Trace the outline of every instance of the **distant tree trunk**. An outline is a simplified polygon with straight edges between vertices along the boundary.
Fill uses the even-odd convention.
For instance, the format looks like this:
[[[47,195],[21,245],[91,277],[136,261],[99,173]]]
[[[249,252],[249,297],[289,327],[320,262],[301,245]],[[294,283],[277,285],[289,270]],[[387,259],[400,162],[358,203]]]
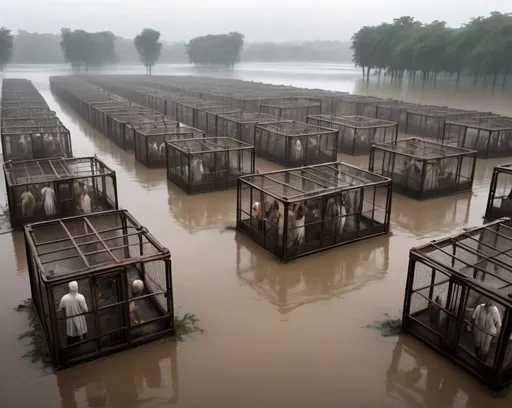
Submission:
[[[497,79],[497,75],[499,74],[495,73],[494,73],[493,77],[492,88],[493,90],[495,87],[496,81]]]
[[[508,74],[506,71],[503,75],[502,84],[502,88],[505,88],[506,84],[506,82]]]
[[[365,77],[365,66],[362,66],[362,76],[364,80]]]
[[[456,76],[456,83],[458,86],[460,79],[460,71],[461,70],[457,71]]]
[[[367,82],[369,82],[369,78],[371,70],[371,67],[367,67],[366,74],[366,78]]]

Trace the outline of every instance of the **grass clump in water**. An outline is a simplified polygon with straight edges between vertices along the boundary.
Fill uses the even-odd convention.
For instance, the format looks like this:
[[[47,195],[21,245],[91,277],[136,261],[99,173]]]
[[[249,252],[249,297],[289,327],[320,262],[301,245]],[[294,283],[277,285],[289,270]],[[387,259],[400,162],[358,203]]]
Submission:
[[[375,329],[379,330],[383,337],[388,337],[395,336],[401,333],[402,329],[401,328],[401,319],[392,317],[388,314],[384,313],[386,319],[379,321],[375,321],[374,323],[364,326],[364,328],[368,328]]]
[[[46,344],[44,333],[42,328],[32,299],[29,298],[18,305],[14,310],[27,313],[29,324],[29,329],[18,336],[19,340],[29,340],[29,350],[21,357],[30,359],[32,363],[39,363],[46,369],[52,366],[52,360]],[[203,333],[204,331],[198,324],[199,320],[194,314],[186,313],[183,317],[175,316],[174,321],[174,334],[170,337],[176,341],[184,341],[185,336],[191,335],[195,333]]]

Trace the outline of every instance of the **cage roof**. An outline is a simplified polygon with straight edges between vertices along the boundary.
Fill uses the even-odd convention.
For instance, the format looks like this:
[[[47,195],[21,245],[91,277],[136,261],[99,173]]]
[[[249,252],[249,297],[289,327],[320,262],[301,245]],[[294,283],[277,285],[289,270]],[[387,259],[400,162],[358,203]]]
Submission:
[[[309,117],[320,121],[329,122],[330,124],[334,124],[352,127],[357,128],[371,128],[378,127],[397,126],[397,123],[389,121],[356,115],[349,116],[337,115],[310,115]]]
[[[379,143],[372,145],[372,149],[384,150],[398,154],[404,155],[421,160],[443,159],[448,157],[477,154],[477,151],[460,147],[444,145],[444,144],[427,141],[419,138],[409,138],[396,141],[392,141],[383,143]]]
[[[40,274],[45,281],[52,281],[67,280],[126,266],[136,263],[170,258],[170,251],[164,247],[126,210],[114,210],[90,214],[86,216],[78,216],[31,224],[24,226],[25,236],[29,249],[34,256]]]
[[[275,122],[279,120],[277,116],[261,113],[255,113],[240,111],[241,112],[225,114],[220,114],[219,117],[228,120],[239,123],[270,123]]]
[[[317,126],[295,121],[288,120],[284,120],[271,123],[259,123],[256,127],[267,131],[285,136],[299,136],[320,134],[333,133],[337,133],[337,130],[324,127]]]
[[[198,137],[204,137],[205,133],[201,130],[192,127],[186,126],[174,127],[168,126],[170,127],[146,127],[137,129],[136,132],[141,135],[146,137],[153,136],[178,135],[201,135]]]
[[[4,163],[4,172],[7,179],[8,185],[25,185],[29,184],[49,182],[57,180],[73,179],[115,174],[114,172],[95,156],[94,157],[72,158],[52,158],[23,161],[9,161]]]
[[[447,272],[461,277],[467,282],[510,303],[512,296],[512,218],[502,218],[493,222],[476,227],[467,229],[463,232],[449,237],[433,241],[425,245],[411,249],[410,255],[425,259]],[[475,280],[474,275],[476,271],[485,272],[484,281]]]
[[[198,109],[199,111],[209,113],[232,113],[241,112],[241,109],[230,106],[220,105],[218,106],[210,106]]]
[[[69,131],[64,125],[60,124],[58,125],[43,125],[39,126],[35,125],[25,126],[18,126],[2,127],[1,132],[2,130],[2,135],[6,135],[31,134],[36,134],[40,133],[44,134],[53,133],[64,133]]]
[[[167,144],[182,152],[187,154],[208,153],[220,151],[243,149],[254,149],[253,146],[235,139],[227,137],[202,137],[200,138],[195,138],[167,141]]]
[[[269,102],[262,103],[262,106],[274,107],[283,108],[291,108],[312,107],[321,106],[321,103],[319,101],[309,100],[294,100],[285,99],[281,100],[277,100]]]
[[[343,191],[355,188],[381,184],[388,184],[392,181],[388,178],[342,162],[333,162],[316,165],[307,166],[264,173],[244,176],[238,179],[280,200],[286,202],[298,201]]]

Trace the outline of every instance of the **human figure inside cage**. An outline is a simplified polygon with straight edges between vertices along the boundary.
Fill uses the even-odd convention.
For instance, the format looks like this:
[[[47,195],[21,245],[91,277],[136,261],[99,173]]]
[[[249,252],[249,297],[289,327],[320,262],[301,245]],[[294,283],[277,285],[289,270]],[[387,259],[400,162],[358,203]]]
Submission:
[[[490,299],[484,298],[482,303],[475,308],[471,321],[475,348],[475,355],[486,363],[488,357],[492,341],[498,336],[501,328],[501,318],[498,308],[494,305]]]
[[[130,319],[133,324],[137,325],[143,322],[141,314],[139,302],[131,301],[129,304]],[[132,282],[132,298],[138,297],[143,295],[144,291],[144,284],[142,280],[137,279]]]
[[[87,335],[87,323],[84,314],[88,312],[88,309],[85,298],[82,294],[78,293],[78,284],[75,280],[69,283],[69,293],[65,295],[61,298],[57,312],[64,311],[67,318],[66,321],[67,343],[68,346],[84,340]]]

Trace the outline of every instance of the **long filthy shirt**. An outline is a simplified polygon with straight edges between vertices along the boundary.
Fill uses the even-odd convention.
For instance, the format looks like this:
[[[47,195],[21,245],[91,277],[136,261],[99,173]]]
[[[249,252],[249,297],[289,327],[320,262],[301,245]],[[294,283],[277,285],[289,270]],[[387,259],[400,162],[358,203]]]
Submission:
[[[68,293],[62,297],[59,306],[58,311],[64,310],[67,318],[66,320],[67,336],[73,337],[82,336],[87,333],[87,325],[85,316],[81,314],[88,312],[87,305],[84,296],[78,293]]]

